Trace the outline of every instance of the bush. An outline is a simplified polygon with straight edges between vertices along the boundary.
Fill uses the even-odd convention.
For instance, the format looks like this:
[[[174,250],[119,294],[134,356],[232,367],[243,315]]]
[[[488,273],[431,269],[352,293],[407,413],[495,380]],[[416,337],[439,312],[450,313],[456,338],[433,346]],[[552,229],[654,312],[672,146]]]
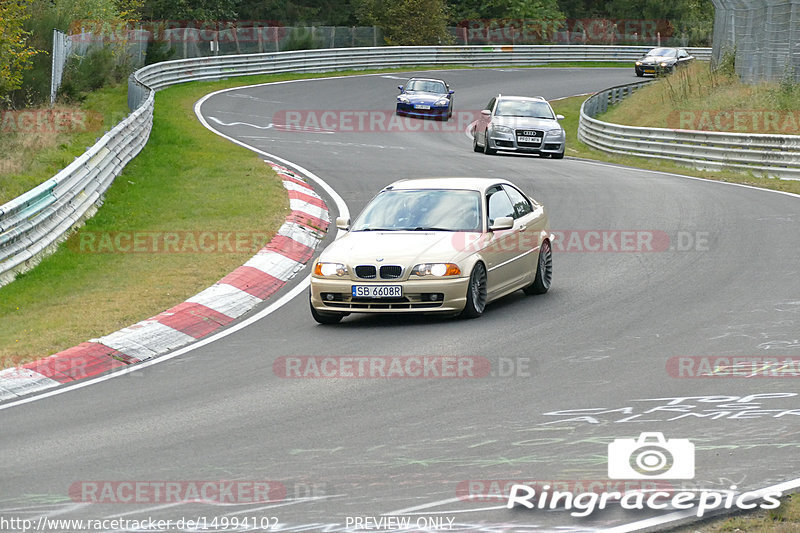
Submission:
[[[156,63],[172,59],[176,51],[167,41],[159,41],[156,40],[148,42],[145,58],[145,65]]]
[[[59,90],[59,96],[71,101],[82,101],[85,97],[85,93],[96,90],[108,85],[113,85],[125,79],[131,70],[126,63],[118,61],[114,54],[114,50],[110,47],[106,46],[89,51],[86,56],[73,56],[69,59],[65,68],[61,86]]]
[[[305,50],[321,48],[321,43],[317,42],[311,30],[299,27],[295,27],[281,47],[281,51],[300,50]]]

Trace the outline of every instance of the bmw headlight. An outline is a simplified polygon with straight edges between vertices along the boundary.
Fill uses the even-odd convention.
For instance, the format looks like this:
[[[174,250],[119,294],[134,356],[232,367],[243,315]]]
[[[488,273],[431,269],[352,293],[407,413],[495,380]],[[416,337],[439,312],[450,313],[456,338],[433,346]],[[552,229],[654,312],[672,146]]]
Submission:
[[[444,98],[437,100],[434,104],[434,106],[439,107],[445,107],[449,105],[449,100],[445,98]]]
[[[660,66],[663,67],[667,67],[668,65],[668,63],[667,62],[664,62],[660,63]]]
[[[398,102],[405,104],[411,103],[408,97],[402,95],[397,97]]]
[[[642,62],[640,61],[636,61],[636,66],[641,66]]]
[[[327,277],[341,277],[347,275],[347,270],[346,266],[340,263],[322,262],[316,262],[314,269],[314,274],[318,276]]]
[[[461,270],[456,264],[450,263],[427,263],[425,264],[420,264],[413,267],[411,274],[422,277],[427,276],[441,277],[450,276],[457,276],[461,274]]]

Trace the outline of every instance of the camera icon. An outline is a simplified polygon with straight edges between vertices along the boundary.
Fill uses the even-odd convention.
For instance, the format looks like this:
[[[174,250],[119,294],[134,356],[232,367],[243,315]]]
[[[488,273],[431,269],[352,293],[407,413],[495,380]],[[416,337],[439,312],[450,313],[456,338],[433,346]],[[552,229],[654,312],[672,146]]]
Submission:
[[[616,439],[608,445],[608,476],[612,479],[690,479],[694,478],[695,463],[695,446],[687,439],[672,439],[666,440],[661,432],[642,432],[637,439]]]

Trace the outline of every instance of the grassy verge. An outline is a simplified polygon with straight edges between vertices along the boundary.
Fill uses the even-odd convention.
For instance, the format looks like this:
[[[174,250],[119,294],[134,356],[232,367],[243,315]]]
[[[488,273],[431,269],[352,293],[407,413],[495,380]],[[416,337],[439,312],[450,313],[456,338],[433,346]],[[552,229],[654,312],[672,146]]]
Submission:
[[[89,94],[81,105],[58,105],[51,110],[47,108],[27,109],[21,112],[0,112],[2,119],[2,142],[0,146],[0,205],[29,190],[65,167],[128,114],[127,101],[127,84],[104,88]]]
[[[288,211],[288,201],[279,180],[259,158],[206,130],[196,120],[192,106],[199,97],[219,87],[239,84],[235,82],[188,84],[157,93],[153,132],[144,150],[126,168],[108,191],[104,207],[52,255],[0,291],[0,367],[4,368],[40,358],[126,326],[171,307],[221,278],[252,255],[251,249],[210,253],[193,253],[191,247],[182,247],[187,253],[109,253],[109,249],[82,245],[87,235],[96,237],[166,232],[234,231],[274,234]]]
[[[576,157],[601,161],[633,167],[700,177],[708,179],[748,185],[800,194],[800,181],[794,181],[760,177],[747,173],[736,172],[731,170],[713,171],[703,171],[680,165],[671,161],[610,154],[594,149],[577,140],[577,131],[581,104],[586,100],[586,96],[578,96],[552,102],[552,106],[556,112],[566,117],[562,122],[567,134],[567,144],[566,155]],[[610,120],[606,115],[603,120]]]
[[[686,526],[669,530],[673,533],[790,533],[800,531],[800,497],[796,494],[783,498],[781,505],[777,509],[765,511],[759,511],[737,514],[728,518],[708,521],[690,526]]]
[[[800,84],[788,79],[778,83],[745,84],[729,69],[722,67],[713,72],[707,62],[698,62],[639,90],[619,104],[611,108],[599,118],[605,121],[636,126],[690,129],[739,133],[755,133],[785,135],[800,135]]]

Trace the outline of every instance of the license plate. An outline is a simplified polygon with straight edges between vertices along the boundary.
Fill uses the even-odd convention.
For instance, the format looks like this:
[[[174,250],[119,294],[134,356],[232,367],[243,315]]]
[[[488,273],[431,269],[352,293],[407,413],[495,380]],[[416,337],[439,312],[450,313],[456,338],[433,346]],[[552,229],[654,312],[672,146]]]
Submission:
[[[538,137],[520,136],[516,138],[518,142],[529,143],[540,143],[542,138]]]
[[[352,285],[352,297],[357,298],[398,298],[402,297],[402,285]]]
[[[414,107],[415,109],[424,110],[430,110],[432,106],[428,105],[420,104],[415,104]]]

